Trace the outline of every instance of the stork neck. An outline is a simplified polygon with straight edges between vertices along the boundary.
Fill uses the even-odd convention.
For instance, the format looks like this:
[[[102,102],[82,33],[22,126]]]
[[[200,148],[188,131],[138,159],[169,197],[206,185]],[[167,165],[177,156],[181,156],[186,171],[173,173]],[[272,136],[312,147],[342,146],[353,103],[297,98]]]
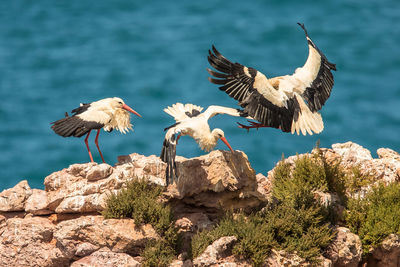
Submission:
[[[208,152],[209,151],[213,149],[216,145],[219,138],[219,137],[218,133],[213,130],[211,133],[210,131],[206,134],[204,134],[200,137],[202,138],[198,138],[198,142],[201,149]]]

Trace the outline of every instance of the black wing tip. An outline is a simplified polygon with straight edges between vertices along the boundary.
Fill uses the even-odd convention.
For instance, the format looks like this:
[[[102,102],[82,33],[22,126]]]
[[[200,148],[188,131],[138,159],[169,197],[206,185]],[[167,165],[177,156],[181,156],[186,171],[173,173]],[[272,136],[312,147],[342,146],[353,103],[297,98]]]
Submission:
[[[306,35],[307,37],[308,35],[308,33],[305,27],[304,23],[297,22],[297,23],[304,31]]]
[[[176,182],[178,178],[178,177],[175,160],[176,154],[176,144],[171,143],[176,140],[174,135],[173,134],[170,140],[166,139],[164,139],[162,150],[160,155],[160,159],[164,162],[167,163],[167,166],[165,174],[166,181],[166,186],[173,183],[175,179]]]
[[[212,47],[212,51],[214,55],[218,58],[220,58],[222,55],[216,48],[213,43]]]

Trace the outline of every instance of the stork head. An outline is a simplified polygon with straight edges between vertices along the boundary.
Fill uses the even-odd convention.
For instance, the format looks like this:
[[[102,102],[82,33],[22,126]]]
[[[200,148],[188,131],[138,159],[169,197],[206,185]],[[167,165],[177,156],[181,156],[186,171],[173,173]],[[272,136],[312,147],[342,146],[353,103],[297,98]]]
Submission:
[[[224,135],[224,133],[221,129],[217,128],[212,131],[212,135],[213,135],[215,139],[216,137],[216,142],[219,139],[224,142],[231,151],[234,152],[234,151],[226,139]]]
[[[123,109],[132,113],[140,117],[141,117],[141,115],[124,103],[124,102],[121,98],[115,97],[111,99],[110,103],[111,107],[115,110],[119,109]]]
[[[112,98],[102,99],[102,103],[106,103],[106,112],[111,116],[111,120],[104,126],[104,130],[109,131],[114,128],[123,133],[132,129],[132,125],[130,122],[130,112],[140,117],[141,115],[125,104],[121,98],[116,97]]]

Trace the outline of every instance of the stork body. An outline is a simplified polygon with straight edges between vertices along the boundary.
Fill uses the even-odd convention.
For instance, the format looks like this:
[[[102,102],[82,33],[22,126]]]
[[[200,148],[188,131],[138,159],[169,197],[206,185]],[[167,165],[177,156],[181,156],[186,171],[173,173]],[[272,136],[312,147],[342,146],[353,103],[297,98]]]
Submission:
[[[213,149],[216,145],[218,140],[221,139],[233,153],[233,150],[227,141],[222,130],[218,128],[211,130],[208,123],[208,119],[218,114],[225,114],[233,116],[244,116],[246,115],[239,110],[220,106],[210,106],[202,113],[203,108],[192,104],[185,104],[177,103],[169,107],[164,109],[164,111],[175,119],[176,123],[164,129],[166,132],[160,157],[163,161],[167,163],[166,180],[167,185],[177,177],[175,163],[176,149],[177,141],[181,135],[187,135],[192,137],[199,145],[202,150],[209,151]]]
[[[124,134],[132,128],[132,124],[130,122],[130,116],[129,112],[141,117],[138,113],[124,103],[122,99],[115,97],[113,98],[107,98],[87,104],[82,104],[77,108],[72,110],[73,115],[69,117],[67,112],[66,117],[51,123],[51,127],[56,134],[65,137],[81,137],[86,134],[85,143],[92,163],[93,159],[88,143],[88,139],[92,130],[97,130],[95,141],[95,143],[103,162],[105,162],[98,144],[98,139],[101,128],[110,133],[114,128]]]
[[[297,68],[292,75],[279,76],[268,79],[265,75],[253,68],[247,67],[239,63],[233,63],[220,54],[214,46],[209,51],[208,61],[217,71],[206,69],[213,77],[208,79],[213,83],[220,85],[219,89],[226,92],[230,96],[235,99],[248,115],[259,122],[250,122],[252,126],[239,125],[246,129],[264,127],[271,127],[280,129],[285,132],[308,134],[319,133],[325,128],[319,111],[329,97],[334,83],[333,76],[331,71],[336,69],[335,64],[330,63],[325,56],[317,47],[309,36],[303,24],[297,23],[301,26],[305,33],[309,49],[309,55],[303,67]]]

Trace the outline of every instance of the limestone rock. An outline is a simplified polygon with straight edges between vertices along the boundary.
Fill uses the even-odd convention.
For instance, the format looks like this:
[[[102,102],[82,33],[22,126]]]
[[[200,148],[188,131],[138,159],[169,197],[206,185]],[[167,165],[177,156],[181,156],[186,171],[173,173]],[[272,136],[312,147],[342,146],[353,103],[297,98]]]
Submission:
[[[27,180],[23,180],[16,185],[12,188],[5,190],[0,193],[0,211],[23,211],[25,206],[25,203],[28,198],[32,193],[32,191],[28,184]]]
[[[66,169],[53,173],[45,178],[45,190],[47,191],[48,203],[47,209],[61,213],[85,212],[100,211],[104,208],[105,203],[104,200],[110,192],[110,190],[116,189],[120,189],[126,181],[127,178],[122,175],[119,170],[113,169],[110,165],[104,164],[97,165],[96,163],[88,163],[84,164],[75,164]]]
[[[333,152],[336,153],[342,157],[341,161],[341,165],[346,168],[350,168],[357,165],[364,174],[369,174],[374,176],[376,181],[382,181],[387,184],[392,182],[399,181],[400,159],[400,155],[396,152],[390,149],[384,148],[377,149],[378,159],[373,159],[370,152],[366,149],[359,145],[351,142],[348,142],[343,144],[336,144],[332,145]]]
[[[266,260],[265,265],[265,266],[274,267],[290,266],[309,267],[314,266],[307,261],[296,254],[294,253],[289,253],[283,250],[279,251],[272,249],[269,255]],[[332,266],[332,262],[330,260],[323,257],[320,257],[319,261],[318,266],[325,267],[330,267]]]
[[[6,221],[6,224],[0,236],[0,260],[1,266],[68,266],[69,260],[63,252],[56,246],[56,242],[53,238],[53,231],[55,227],[47,218],[35,217],[22,219],[20,218],[11,218]]]
[[[78,249],[84,243],[89,243],[98,247],[108,247],[114,252],[122,252],[134,255],[138,255],[148,241],[159,238],[154,229],[149,225],[137,226],[132,219],[105,219],[101,216],[82,216],[78,218],[64,221],[57,224],[54,234],[54,237],[59,243],[62,249],[71,257],[80,253]]]
[[[177,187],[180,195],[185,196],[196,194],[204,191],[221,192],[227,189],[231,191],[237,190],[249,184],[249,182],[244,178],[249,178],[255,181],[255,174],[248,161],[246,156],[243,152],[237,151],[233,153],[221,150],[217,150],[205,155],[190,159],[186,159],[182,157],[178,157],[177,162],[179,177],[177,184]]]
[[[94,252],[98,250],[99,248],[99,247],[95,245],[88,242],[82,242],[84,243],[79,243],[76,247],[75,256],[82,257],[89,255]]]
[[[105,193],[100,194],[92,194],[84,196],[73,196],[65,198],[60,202],[54,211],[57,213],[87,213],[95,211],[100,211],[104,209],[106,205],[106,201],[109,194]]]
[[[165,186],[165,176],[166,164],[162,162],[158,156],[154,155],[147,156],[141,155],[137,153],[133,153],[129,155],[119,156],[118,158],[118,162],[117,166],[123,167],[126,171],[125,176],[129,175],[131,177],[147,178],[151,182],[156,184]]]
[[[222,237],[219,239],[215,241],[210,245],[208,246],[204,252],[193,260],[193,265],[196,266],[217,266],[217,264],[221,264],[221,259],[231,255],[231,251],[234,244],[236,243],[237,239],[235,236],[230,236],[226,237]]]
[[[124,253],[118,253],[111,251],[107,248],[102,248],[92,254],[72,263],[70,266],[73,267],[138,267],[142,265],[128,254]]]
[[[390,234],[382,243],[379,247],[371,250],[372,257],[369,259],[376,264],[373,266],[382,267],[396,267],[400,266],[400,236],[395,234]]]
[[[348,142],[344,143],[333,144],[332,149],[342,157],[342,160],[348,163],[356,164],[367,160],[372,160],[372,157],[370,151],[355,143],[351,142]]]
[[[341,267],[357,267],[361,261],[362,253],[362,246],[360,238],[355,234],[350,232],[349,228],[341,227],[336,228],[337,233],[335,238],[332,243],[327,250],[327,257],[333,262],[334,266]]]
[[[212,225],[212,223],[206,214],[197,212],[195,213],[183,214],[178,217],[174,225],[183,231],[188,232],[186,231],[194,232],[201,231],[207,229],[209,229]]]
[[[247,157],[243,152],[239,151],[233,153],[226,151],[218,150],[199,157],[188,159],[181,157],[177,157],[176,162],[179,175],[179,178],[176,184],[170,185],[168,189],[169,197],[173,199],[177,199],[187,204],[227,210],[241,208],[247,208],[260,205],[263,201],[267,201],[266,197],[261,195],[256,191],[258,186],[255,173],[251,167]]]
[[[189,251],[192,238],[198,231],[200,231],[211,228],[213,224],[209,218],[205,213],[199,212],[195,212],[193,213],[188,213],[178,214],[176,218],[175,227],[177,227],[178,231],[181,235],[181,239],[182,245],[181,249],[184,251]],[[185,257],[181,260],[186,259]]]
[[[256,175],[257,185],[257,191],[263,200],[264,199],[270,200],[272,196],[272,186],[271,179],[270,179],[262,174],[263,173],[260,173]]]
[[[188,159],[177,157],[177,166],[180,177],[176,184],[169,186],[165,197],[170,200],[178,200],[190,205],[221,209],[244,208],[254,207],[267,200],[267,194],[263,186],[269,182],[260,175],[256,178],[255,172],[251,167],[246,155],[242,152],[215,151],[200,157]],[[51,174],[45,178],[45,189],[47,193],[47,206],[41,208],[58,213],[84,213],[100,211],[104,209],[108,196],[124,187],[130,179],[148,179],[150,183],[165,185],[165,175],[166,163],[162,162],[159,157],[152,155],[148,157],[134,153],[128,156],[119,156],[119,162],[115,167],[105,164],[88,163],[84,164],[75,164],[63,170]],[[257,179],[262,180],[260,188]]]
[[[360,192],[355,193],[363,197],[370,189],[373,184],[377,182],[383,182],[387,184],[400,181],[400,155],[391,149],[383,148],[378,149],[377,153],[380,158],[372,158],[370,151],[363,147],[352,142],[345,142],[347,143],[333,144],[331,149],[329,148],[321,148],[319,149],[328,164],[335,164],[339,163],[343,169],[351,174],[354,167],[357,167],[360,171],[362,175],[370,176],[372,179],[371,184],[361,188]],[[288,157],[284,162],[288,163],[293,169],[295,160],[302,157],[312,155],[309,153],[302,154]],[[268,172],[268,181],[273,181],[274,173],[275,168]],[[313,150],[312,153],[317,153],[317,150]]]
[[[192,261],[190,260],[185,260],[185,261],[177,259],[170,263],[169,267],[192,267],[193,265]]]
[[[96,168],[91,168],[86,174],[86,179],[89,181],[95,181],[107,178],[109,176],[112,174],[113,170],[112,166],[109,165],[105,163],[102,164],[98,165],[97,164]]]
[[[48,205],[48,202],[47,195],[46,191],[37,189],[32,189],[32,193],[28,199],[27,199],[25,207],[25,211],[31,213],[35,215],[42,215],[51,214],[52,212],[51,210],[47,209]]]

